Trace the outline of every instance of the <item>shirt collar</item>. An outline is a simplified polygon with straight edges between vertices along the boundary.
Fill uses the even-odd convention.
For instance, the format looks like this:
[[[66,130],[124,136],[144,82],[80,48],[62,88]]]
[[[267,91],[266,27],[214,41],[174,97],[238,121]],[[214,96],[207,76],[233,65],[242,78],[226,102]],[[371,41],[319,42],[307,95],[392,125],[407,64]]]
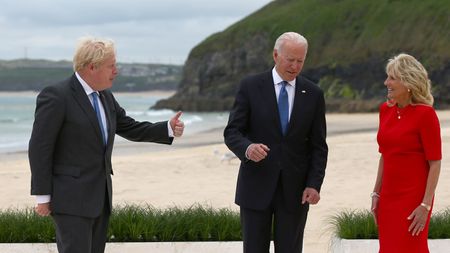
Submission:
[[[282,82],[283,80],[278,73],[275,68],[275,66],[272,70],[272,74],[274,83],[274,85],[276,85]],[[293,87],[295,87],[296,81],[296,79],[294,79],[290,81],[286,81]]]
[[[91,88],[81,77],[78,72],[75,72],[76,77],[81,84],[85,92],[88,96],[94,92],[97,92]]]

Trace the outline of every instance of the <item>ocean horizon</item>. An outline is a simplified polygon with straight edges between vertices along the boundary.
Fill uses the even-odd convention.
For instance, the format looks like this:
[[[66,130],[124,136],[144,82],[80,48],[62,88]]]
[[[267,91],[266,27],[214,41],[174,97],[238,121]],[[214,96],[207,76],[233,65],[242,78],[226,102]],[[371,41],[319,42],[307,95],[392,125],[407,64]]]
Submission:
[[[0,92],[0,153],[11,153],[27,151],[33,123],[36,99],[38,93],[32,92]],[[164,93],[160,94],[155,94],[147,92],[125,93],[115,92],[114,95],[119,104],[125,109],[128,115],[138,121],[147,121],[154,122],[168,120],[176,113],[169,109],[160,110],[154,110],[148,109],[159,100],[168,97]],[[228,119],[228,112],[201,113],[189,112],[185,112],[181,117],[185,124],[185,135],[189,135],[225,126]],[[119,136],[116,136],[116,143],[127,141]]]

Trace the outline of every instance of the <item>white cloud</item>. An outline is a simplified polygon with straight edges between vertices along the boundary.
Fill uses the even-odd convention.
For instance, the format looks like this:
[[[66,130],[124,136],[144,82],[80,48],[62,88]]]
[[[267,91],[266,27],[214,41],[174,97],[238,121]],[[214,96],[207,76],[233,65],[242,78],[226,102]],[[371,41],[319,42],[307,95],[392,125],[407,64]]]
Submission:
[[[112,0],[32,0],[16,0],[3,2],[0,11],[0,26],[2,37],[0,41],[0,59],[22,58],[26,53],[29,58],[66,59],[70,60],[78,37],[86,35],[91,35],[111,38],[116,41],[119,61],[176,63],[180,64],[184,62],[190,50],[208,36],[225,28],[270,2],[272,0],[232,0],[215,2],[208,0],[167,0],[163,1],[145,0],[130,0],[126,1]]]

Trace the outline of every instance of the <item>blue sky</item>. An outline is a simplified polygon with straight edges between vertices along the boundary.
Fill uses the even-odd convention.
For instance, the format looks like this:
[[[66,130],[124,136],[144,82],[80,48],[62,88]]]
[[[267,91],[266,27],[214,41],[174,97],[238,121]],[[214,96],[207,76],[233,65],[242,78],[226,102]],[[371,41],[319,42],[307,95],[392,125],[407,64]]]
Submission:
[[[78,37],[89,35],[110,38],[116,42],[118,62],[142,62],[184,64],[190,50],[211,34],[222,31],[230,25],[268,4],[272,0],[158,0],[48,0],[13,0],[2,2],[0,12],[0,59],[14,59],[27,57],[33,59],[71,60]]]

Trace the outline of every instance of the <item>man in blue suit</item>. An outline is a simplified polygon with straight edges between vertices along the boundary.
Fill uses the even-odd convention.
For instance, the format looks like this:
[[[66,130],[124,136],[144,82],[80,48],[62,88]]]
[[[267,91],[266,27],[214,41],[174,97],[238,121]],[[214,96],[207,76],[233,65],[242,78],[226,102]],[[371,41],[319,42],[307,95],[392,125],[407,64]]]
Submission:
[[[182,112],[178,112],[170,121],[153,123],[147,122],[138,122],[128,116],[109,90],[117,74],[114,42],[108,40],[83,37],[75,53],[73,62],[75,73],[69,78],[57,84],[44,88],[37,97],[34,123],[29,146],[29,159],[31,170],[31,194],[37,196],[36,212],[43,216],[51,215],[55,225],[57,246],[60,253],[104,253],[108,224],[112,206],[112,184],[111,177],[113,173],[111,159],[115,133],[131,141],[171,144],[174,138],[182,135],[184,128],[183,122],[179,118]]]
[[[236,197],[235,201],[240,207],[241,222],[245,253],[268,253],[273,225],[275,253],[294,253],[302,252],[303,236],[309,204],[317,204],[320,199],[320,189],[324,179],[328,150],[326,138],[325,106],[323,92],[311,81],[299,75],[305,62],[308,45],[306,39],[298,33],[288,32],[283,34],[276,40],[273,52],[275,67],[269,71],[245,78],[241,81],[227,125],[224,131],[225,142],[228,147],[241,161],[237,184]]]

